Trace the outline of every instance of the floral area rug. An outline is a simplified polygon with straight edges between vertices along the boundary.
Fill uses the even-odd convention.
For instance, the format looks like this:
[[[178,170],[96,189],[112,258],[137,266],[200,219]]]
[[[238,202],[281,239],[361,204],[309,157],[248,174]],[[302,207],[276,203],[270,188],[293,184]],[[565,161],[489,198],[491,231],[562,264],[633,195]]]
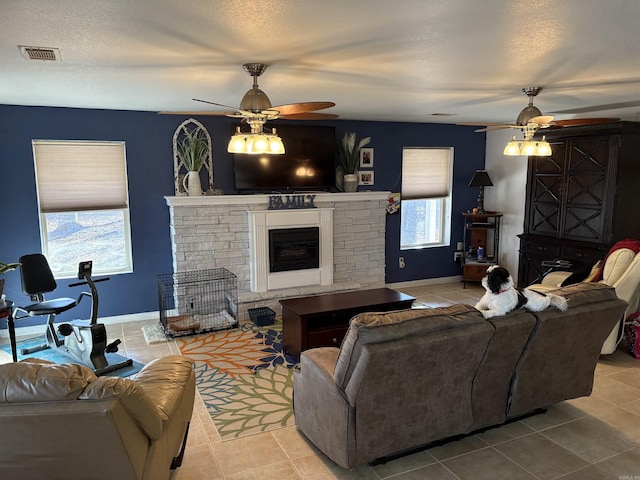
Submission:
[[[283,354],[281,324],[277,324],[259,328],[252,324],[241,325],[239,329],[226,330],[177,340],[181,353],[195,361],[197,388],[222,440],[225,441],[294,425],[292,402],[293,370],[297,358]]]

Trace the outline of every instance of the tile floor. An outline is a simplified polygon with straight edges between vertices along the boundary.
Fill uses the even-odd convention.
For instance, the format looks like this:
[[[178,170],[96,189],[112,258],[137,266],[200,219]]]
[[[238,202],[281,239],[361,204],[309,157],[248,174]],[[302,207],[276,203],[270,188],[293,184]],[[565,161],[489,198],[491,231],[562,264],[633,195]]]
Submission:
[[[222,443],[202,403],[197,397],[183,466],[171,474],[171,480],[253,480],[393,479],[398,480],[480,480],[487,479],[640,480],[640,360],[635,360],[621,348],[611,356],[603,356],[597,368],[593,394],[589,397],[563,402],[553,406],[545,413],[454,442],[373,467],[365,465],[351,471],[338,467],[320,453],[293,427]],[[109,339],[122,338],[126,356],[144,363],[163,355],[180,353],[174,341],[147,346],[140,327],[151,322],[129,322],[108,325]],[[484,291],[477,286],[469,284],[465,290],[460,283],[398,289],[416,297],[417,302],[431,306],[440,306],[458,302],[474,304]]]

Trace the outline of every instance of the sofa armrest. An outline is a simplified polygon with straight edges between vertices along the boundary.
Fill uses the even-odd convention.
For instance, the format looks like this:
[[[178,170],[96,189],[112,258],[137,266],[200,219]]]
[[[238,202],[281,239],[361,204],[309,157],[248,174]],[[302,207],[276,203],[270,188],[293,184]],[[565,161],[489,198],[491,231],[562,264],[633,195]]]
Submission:
[[[191,384],[190,380],[194,373],[193,360],[177,355],[172,355],[154,360],[146,365],[135,377],[136,383],[141,386],[144,391],[149,397],[164,422],[171,417],[178,406],[187,386]]]
[[[302,352],[299,368],[294,372],[293,402],[296,425],[311,441],[334,461],[345,468],[352,467],[351,462],[355,457],[355,445],[349,441],[350,432],[353,432],[353,409],[348,403],[344,391],[335,383],[333,375],[339,349],[332,347],[324,347],[309,350]]]
[[[317,348],[306,351],[301,357],[301,364],[297,365],[300,370],[305,363],[306,368],[316,370],[316,374],[320,375],[325,380],[330,380],[333,382],[334,371],[336,366],[336,362],[339,354],[339,349],[334,347],[325,347],[321,348]]]
[[[79,398],[83,400],[117,398],[151,440],[156,440],[161,437],[164,425],[171,417],[180,405],[187,386],[192,384],[190,380],[193,373],[193,366],[190,360],[180,356],[174,355],[154,360],[146,365],[137,375],[134,380],[114,377],[100,377],[86,388]]]

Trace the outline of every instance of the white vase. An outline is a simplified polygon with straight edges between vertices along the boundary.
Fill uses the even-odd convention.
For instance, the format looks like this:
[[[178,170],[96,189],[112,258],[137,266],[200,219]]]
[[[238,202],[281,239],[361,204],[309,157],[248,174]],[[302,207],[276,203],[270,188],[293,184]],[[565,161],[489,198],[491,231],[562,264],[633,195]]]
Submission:
[[[358,176],[355,174],[345,174],[343,178],[344,190],[346,192],[355,192],[357,191],[358,183]]]
[[[200,176],[198,171],[189,171],[185,176],[183,180],[183,185],[185,190],[189,196],[201,196],[203,193]]]

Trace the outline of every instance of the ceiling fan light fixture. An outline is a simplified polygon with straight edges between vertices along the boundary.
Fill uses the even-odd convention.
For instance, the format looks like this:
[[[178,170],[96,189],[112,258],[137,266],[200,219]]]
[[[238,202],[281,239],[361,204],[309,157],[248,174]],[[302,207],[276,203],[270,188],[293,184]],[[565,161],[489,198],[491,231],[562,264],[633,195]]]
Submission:
[[[260,153],[271,153],[270,143],[268,137],[263,134],[254,134],[249,137],[249,141],[247,145],[247,153],[257,154]]]
[[[272,134],[269,138],[270,150],[271,148],[271,153],[276,154],[284,154],[285,150],[284,145],[280,137],[278,136],[275,128],[272,129]]]
[[[503,154],[507,156],[519,156],[520,154],[520,146],[518,142],[516,140],[514,135],[512,139],[510,142],[509,141],[505,147]]]
[[[504,156],[551,156],[552,153],[550,145],[545,139],[545,137],[540,141],[529,140],[517,141],[514,135],[512,141],[508,142],[503,152]]]
[[[542,141],[536,142],[537,148],[536,146],[536,151],[535,155],[538,156],[550,156],[552,152],[551,153],[551,149],[550,144],[546,141],[545,136],[543,136]]]
[[[535,142],[529,140],[524,142],[523,143],[520,149],[521,155],[529,156],[535,154],[537,147]]]
[[[237,131],[231,138],[228,145],[228,153],[234,153],[257,154],[285,154],[285,148],[281,139],[275,132],[271,134],[259,133],[244,133],[240,132],[240,127],[237,127]]]
[[[236,127],[236,132],[231,138],[228,144],[228,153],[246,153],[246,135],[241,132],[240,127]]]

